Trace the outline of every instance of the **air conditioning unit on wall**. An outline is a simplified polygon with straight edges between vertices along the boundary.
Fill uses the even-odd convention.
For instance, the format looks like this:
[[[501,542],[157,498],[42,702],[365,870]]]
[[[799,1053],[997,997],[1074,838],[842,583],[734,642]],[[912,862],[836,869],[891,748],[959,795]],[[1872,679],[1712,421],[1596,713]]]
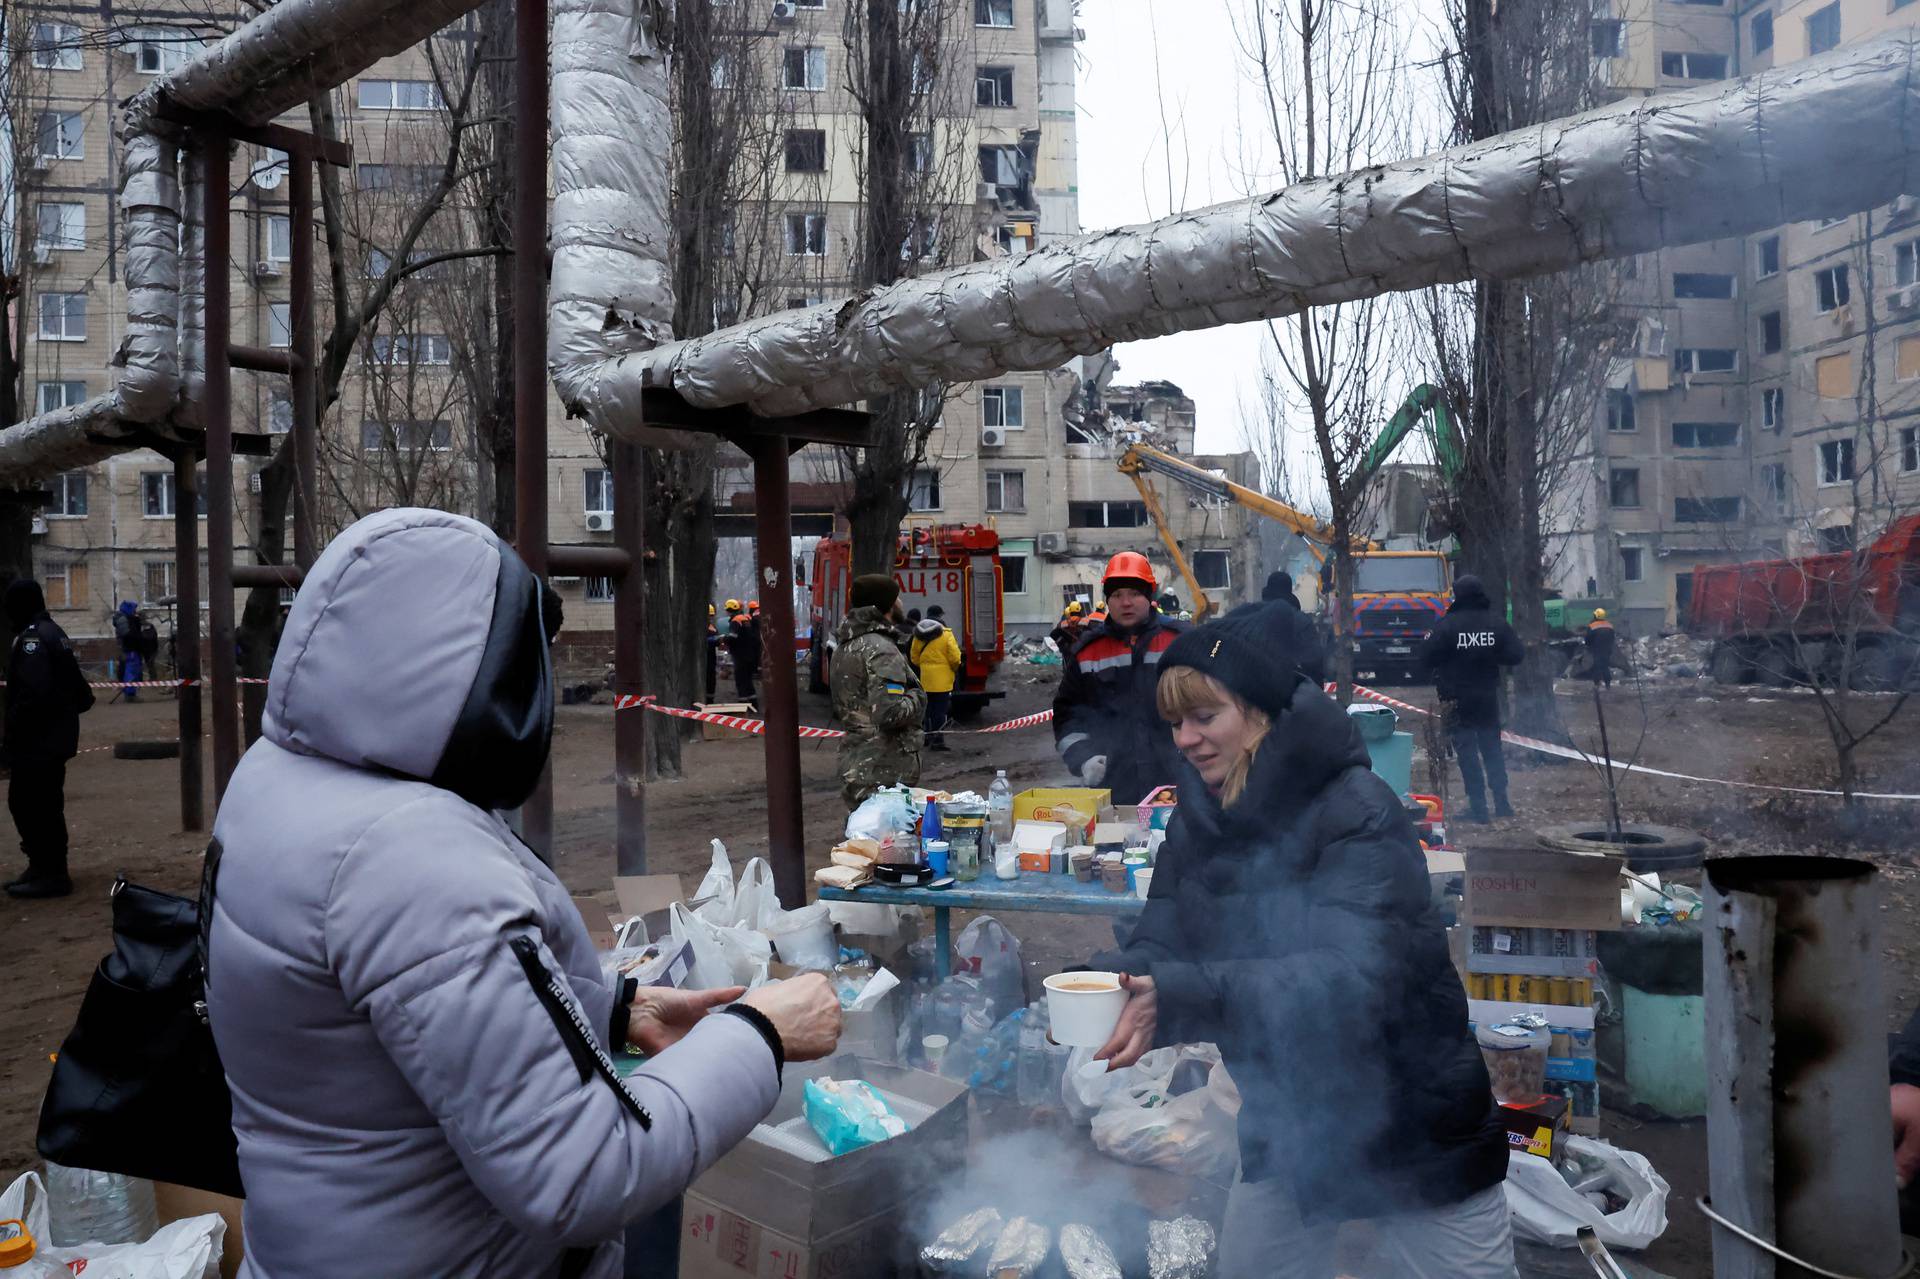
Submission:
[[[795,21],[797,14],[797,7],[793,0],[774,0],[772,7],[772,17],[775,22],[788,23]]]
[[[996,427],[983,427],[981,437],[982,447],[997,448],[1003,446],[1006,441],[1004,428]]]
[[[1067,551],[1067,535],[1063,532],[1043,532],[1036,537],[1036,550],[1043,555],[1065,555]]]
[[[597,512],[586,512],[585,521],[586,529],[590,532],[611,532],[613,528],[613,516],[611,512]]]

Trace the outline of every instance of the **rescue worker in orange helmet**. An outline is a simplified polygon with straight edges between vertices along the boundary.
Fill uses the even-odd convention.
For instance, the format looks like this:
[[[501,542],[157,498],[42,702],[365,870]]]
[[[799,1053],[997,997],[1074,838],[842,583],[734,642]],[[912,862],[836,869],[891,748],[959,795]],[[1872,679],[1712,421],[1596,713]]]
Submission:
[[[1058,623],[1049,636],[1063,659],[1067,658],[1082,638],[1086,624],[1083,607],[1077,599],[1067,604]]]
[[[1615,652],[1616,632],[1604,608],[1596,608],[1585,635],[1588,664],[1588,676],[1597,684],[1610,687]]]
[[[710,704],[716,700],[718,667],[717,658],[721,641],[716,623],[717,609],[710,602],[705,637],[705,679],[706,701]]]
[[[1160,655],[1189,624],[1157,612],[1153,603],[1159,587],[1148,559],[1137,552],[1122,552],[1111,557],[1101,578],[1107,608],[1085,627],[1081,641],[1064,662],[1062,680],[1052,706],[1056,749],[1085,786],[1110,788],[1115,807],[1138,803],[1151,789],[1176,780],[1180,759],[1167,724],[1157,713],[1156,692]]]

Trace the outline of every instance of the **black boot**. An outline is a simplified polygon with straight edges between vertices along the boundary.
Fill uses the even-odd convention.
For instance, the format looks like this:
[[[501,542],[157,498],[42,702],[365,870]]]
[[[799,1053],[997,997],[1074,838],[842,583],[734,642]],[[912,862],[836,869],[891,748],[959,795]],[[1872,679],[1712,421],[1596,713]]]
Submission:
[[[73,887],[70,877],[65,870],[37,869],[30,871],[24,879],[5,885],[5,892],[11,897],[19,899],[41,899],[63,897],[71,894]]]
[[[1505,796],[1496,797],[1494,815],[1499,818],[1511,818],[1515,816],[1514,810]]]

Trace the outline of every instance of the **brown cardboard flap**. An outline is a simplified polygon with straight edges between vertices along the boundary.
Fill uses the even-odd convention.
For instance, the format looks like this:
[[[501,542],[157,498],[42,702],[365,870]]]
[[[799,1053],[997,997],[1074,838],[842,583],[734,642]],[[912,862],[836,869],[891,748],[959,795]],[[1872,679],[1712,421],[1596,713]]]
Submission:
[[[1465,913],[1468,923],[1551,928],[1613,930],[1622,927],[1620,908],[1621,875],[1626,859],[1616,855],[1570,853],[1531,848],[1466,849]]]
[[[605,906],[592,897],[575,894],[572,900],[579,912],[593,946],[598,950],[610,950],[614,944],[614,930],[611,918]]]
[[[637,876],[615,876],[614,889],[620,913],[623,918],[639,915],[643,916],[667,910],[671,905],[684,900],[685,892],[680,876],[669,874],[653,874]]]

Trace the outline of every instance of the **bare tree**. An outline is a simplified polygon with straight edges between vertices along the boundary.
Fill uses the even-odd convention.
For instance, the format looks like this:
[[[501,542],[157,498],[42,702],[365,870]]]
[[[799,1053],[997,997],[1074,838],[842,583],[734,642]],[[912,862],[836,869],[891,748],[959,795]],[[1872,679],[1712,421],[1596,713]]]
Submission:
[[[1286,186],[1402,156],[1407,142],[1404,78],[1399,72],[1405,41],[1393,6],[1385,0],[1291,0],[1279,5],[1252,3],[1233,15],[1239,55],[1257,91],[1263,113],[1259,152],[1270,156],[1275,174]],[[1371,477],[1360,464],[1391,411],[1389,393],[1406,375],[1395,304],[1384,298],[1311,308],[1288,320],[1267,322],[1272,359],[1266,370],[1268,411],[1256,429],[1268,439],[1256,449],[1265,457],[1283,457],[1289,421],[1301,412],[1311,427],[1315,493],[1326,503],[1332,535],[1333,597],[1322,605],[1332,623],[1335,676],[1344,697],[1349,696],[1354,672],[1350,601],[1354,590],[1353,542]]]
[[[1628,328],[1621,322],[1611,268],[1594,267],[1542,277],[1437,288],[1423,295],[1424,324],[1438,381],[1457,412],[1465,464],[1446,497],[1446,513],[1459,540],[1462,567],[1482,577],[1497,610],[1507,606],[1529,655],[1515,677],[1516,724],[1542,736],[1564,736],[1553,701],[1544,604],[1550,550],[1541,512],[1592,437],[1610,362],[1622,355]],[[1445,63],[1454,142],[1474,141],[1568,115],[1593,104],[1597,91],[1591,76],[1590,5],[1584,0],[1448,0],[1447,15],[1454,50]]]

